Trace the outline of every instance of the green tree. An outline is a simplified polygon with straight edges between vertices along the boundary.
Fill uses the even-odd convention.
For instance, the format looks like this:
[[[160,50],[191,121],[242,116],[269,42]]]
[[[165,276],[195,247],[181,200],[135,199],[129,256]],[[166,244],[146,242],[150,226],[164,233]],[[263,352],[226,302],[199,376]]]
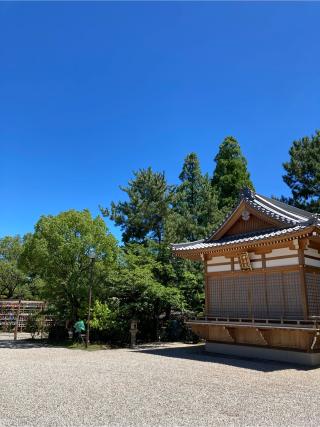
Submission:
[[[165,221],[169,210],[170,192],[165,177],[164,173],[153,172],[150,167],[147,169],[142,169],[134,173],[134,179],[130,180],[127,187],[119,187],[128,195],[128,201],[116,203],[112,202],[110,211],[102,208],[102,212],[113,220],[117,226],[120,226],[123,233],[123,240],[125,243],[130,242],[143,242],[149,238],[157,240],[160,243],[163,239]]]
[[[99,294],[108,283],[109,277],[116,262],[117,254],[116,240],[107,230],[105,223],[101,217],[93,218],[88,210],[79,211],[71,210],[55,216],[42,216],[36,225],[34,234],[27,239],[20,261],[25,271],[38,276],[45,281],[44,294],[48,300],[54,304],[61,318],[66,319],[70,318],[74,320],[85,313],[87,305],[88,284],[90,273],[90,261],[88,257],[89,251],[94,248],[96,255],[95,271],[93,277],[95,278],[94,289],[95,294]]]
[[[115,325],[117,318],[117,312],[111,309],[109,305],[98,300],[96,300],[94,304],[92,314],[92,318],[90,324],[91,327],[100,331],[108,331],[113,329]]]
[[[316,131],[316,133],[310,137],[304,137],[293,142],[289,152],[290,160],[282,165],[287,173],[283,177],[284,182],[290,187],[293,197],[286,201],[296,206],[316,213],[320,213],[320,131]]]
[[[164,313],[168,316],[173,308],[180,311],[185,309],[185,301],[179,289],[169,284],[165,285],[158,280],[158,270],[161,269],[161,265],[157,259],[153,251],[153,246],[137,244],[128,244],[123,250],[118,273],[115,277],[114,287],[110,296],[115,297],[119,299],[119,317],[127,320],[128,325],[129,320],[136,317],[140,322],[139,328],[142,335],[146,338],[155,339],[157,336],[159,316]]]
[[[29,293],[27,276],[18,268],[18,261],[23,249],[23,241],[20,236],[7,236],[0,239],[0,298],[9,298],[7,299],[17,298],[18,296],[27,297]]]
[[[191,241],[206,237],[212,230],[215,224],[221,219],[221,215],[218,206],[217,196],[215,190],[212,186],[208,175],[202,175],[198,158],[196,153],[190,153],[185,159],[181,173],[179,177],[181,183],[175,188],[173,200],[173,208],[170,213],[166,229],[167,231],[167,240],[174,241],[181,241],[186,240]]]
[[[219,199],[219,209],[229,208],[234,204],[238,197],[239,193],[242,188],[247,187],[254,189],[250,177],[250,175],[247,169],[247,161],[241,151],[239,144],[235,138],[231,136],[225,138],[219,148],[219,151],[215,158],[216,165],[212,181],[213,185],[217,191]]]
[[[173,255],[168,245],[162,244],[156,248],[155,254],[157,262],[154,268],[154,273],[157,281],[173,288],[177,288],[183,297],[185,302],[184,307],[185,311],[196,313],[203,311],[204,292],[203,263],[183,259],[171,256]]]

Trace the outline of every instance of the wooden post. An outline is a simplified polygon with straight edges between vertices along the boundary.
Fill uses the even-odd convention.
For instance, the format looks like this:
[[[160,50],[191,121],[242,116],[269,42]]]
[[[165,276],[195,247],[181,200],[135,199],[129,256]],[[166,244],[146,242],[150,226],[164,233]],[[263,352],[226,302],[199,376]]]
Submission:
[[[21,296],[19,299],[18,306],[17,310],[15,323],[14,336],[14,340],[17,340],[18,330],[19,320],[21,305]]]
[[[264,253],[261,254],[262,268],[265,269],[266,267],[266,254]]]
[[[305,265],[304,250],[307,245],[307,241],[303,240],[302,239],[299,243],[298,255],[299,257],[299,264],[300,282],[302,301],[302,306],[304,315],[304,319],[307,320],[309,315],[308,311],[308,306],[307,293],[305,275]]]
[[[208,315],[209,307],[209,300],[208,283],[207,266],[207,255],[204,255],[204,269],[205,287],[205,319]]]
[[[235,270],[235,258],[233,257],[231,257],[231,271],[234,272]]]

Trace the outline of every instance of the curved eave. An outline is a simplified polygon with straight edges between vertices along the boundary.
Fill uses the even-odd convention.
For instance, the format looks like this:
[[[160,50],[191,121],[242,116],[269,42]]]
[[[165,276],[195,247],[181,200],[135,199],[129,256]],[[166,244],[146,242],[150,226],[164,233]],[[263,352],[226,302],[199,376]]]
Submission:
[[[208,254],[238,252],[244,250],[254,249],[267,246],[274,245],[280,243],[289,242],[297,238],[304,238],[312,236],[315,231],[317,233],[316,238],[319,238],[320,227],[310,226],[294,232],[289,232],[283,235],[260,239],[243,241],[236,243],[227,243],[219,245],[193,249],[187,249],[185,250],[172,248],[173,254],[178,257],[194,260],[203,260],[205,254]]]

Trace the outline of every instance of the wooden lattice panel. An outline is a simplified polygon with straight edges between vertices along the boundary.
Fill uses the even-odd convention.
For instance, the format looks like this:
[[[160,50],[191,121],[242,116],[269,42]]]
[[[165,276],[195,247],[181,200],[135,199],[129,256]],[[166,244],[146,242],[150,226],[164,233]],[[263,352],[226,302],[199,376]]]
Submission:
[[[306,280],[307,294],[308,302],[309,316],[320,316],[320,274],[319,274],[315,272],[310,272],[306,273]]]
[[[282,281],[284,300],[284,317],[287,319],[298,319],[303,317],[303,311],[301,289],[300,280],[300,276],[299,272],[283,272],[282,275]]]
[[[268,318],[269,315],[267,303],[267,289],[264,274],[253,274],[252,277],[252,289],[251,293],[253,317],[256,318]]]
[[[242,318],[246,318],[250,317],[249,304],[249,292],[251,281],[250,275],[241,275],[235,278],[235,295],[234,299],[233,304],[235,308],[235,316]]]
[[[284,304],[282,288],[282,280],[281,273],[273,273],[265,275],[266,281],[268,310],[269,314],[269,318],[278,319],[283,318],[284,314]]]
[[[276,272],[267,274],[255,272],[238,273],[232,276],[218,277],[208,277],[208,292],[207,296],[208,314],[215,317],[277,319],[303,319],[303,310],[301,280],[299,272]],[[310,315],[320,315],[320,275],[308,274],[307,283],[309,307]]]

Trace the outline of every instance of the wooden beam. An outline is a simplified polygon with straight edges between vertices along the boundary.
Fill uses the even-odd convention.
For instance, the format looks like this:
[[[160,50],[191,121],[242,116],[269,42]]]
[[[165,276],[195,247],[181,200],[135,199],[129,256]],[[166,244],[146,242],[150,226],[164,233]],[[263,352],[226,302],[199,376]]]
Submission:
[[[233,271],[212,272],[207,273],[208,277],[215,276],[230,276],[234,275],[235,276],[249,274],[262,274],[266,273],[279,272],[283,271],[284,272],[299,271],[299,265],[297,264],[298,265],[281,266],[277,266],[269,267],[265,269],[261,268],[259,269],[255,269],[251,271],[243,271],[239,270],[232,272]],[[315,267],[314,266],[314,270],[318,271],[320,270]]]

